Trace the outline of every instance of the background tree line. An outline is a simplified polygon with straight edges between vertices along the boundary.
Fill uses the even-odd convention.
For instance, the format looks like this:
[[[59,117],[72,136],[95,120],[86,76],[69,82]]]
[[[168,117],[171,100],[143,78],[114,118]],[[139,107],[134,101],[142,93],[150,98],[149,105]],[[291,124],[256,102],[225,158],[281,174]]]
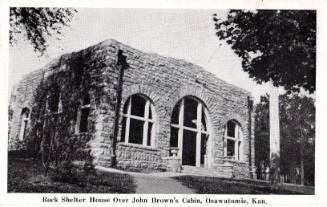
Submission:
[[[216,34],[219,40],[227,43],[238,57],[241,58],[243,71],[247,72],[252,79],[259,84],[269,82],[276,87],[283,86],[288,95],[283,95],[279,97],[280,117],[280,150],[280,169],[283,181],[288,182],[314,185],[315,127],[315,109],[314,100],[311,98],[298,96],[299,92],[304,90],[310,94],[314,94],[316,89],[316,11],[312,10],[230,10],[224,19],[219,18],[214,14],[213,19],[215,23]],[[269,98],[267,95],[262,97],[260,103],[256,105],[255,130],[255,148],[256,163],[259,177],[262,176],[261,172],[265,170],[270,164],[269,145]]]
[[[314,185],[315,161],[315,106],[314,101],[312,98],[304,96],[302,98],[299,94],[287,95],[286,94],[279,97],[280,113],[280,124],[281,158],[280,162],[281,174],[281,178],[283,182],[302,184],[310,185]],[[255,161],[257,169],[258,178],[265,179],[265,171],[269,165],[269,96],[267,95],[261,97],[261,101],[256,105],[255,114],[255,147],[256,157]]]

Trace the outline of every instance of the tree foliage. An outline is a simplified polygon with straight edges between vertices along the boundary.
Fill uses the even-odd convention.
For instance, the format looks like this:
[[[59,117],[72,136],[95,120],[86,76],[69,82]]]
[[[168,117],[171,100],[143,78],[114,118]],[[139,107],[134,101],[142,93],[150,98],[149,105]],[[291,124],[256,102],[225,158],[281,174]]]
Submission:
[[[255,164],[257,168],[258,172],[265,172],[266,168],[269,167],[270,160],[269,151],[269,100],[268,96],[262,96],[260,101],[261,102],[256,105],[255,110]],[[259,174],[257,175],[259,179],[264,179],[263,175],[261,173],[257,173]]]
[[[48,41],[48,37],[56,35],[57,39],[60,39],[60,35],[62,34],[62,30],[65,26],[69,26],[72,18],[77,11],[77,10],[69,8],[49,8],[11,7],[10,10],[9,24],[10,22],[9,39],[10,45],[12,46],[16,43],[18,38],[20,34],[24,35],[26,39],[30,42],[34,50],[40,52],[42,56],[49,46]]]
[[[284,86],[288,92],[298,92],[301,87],[313,94],[315,87],[316,64],[315,60],[316,56],[316,12],[309,10],[259,10],[255,11],[235,10],[230,10],[226,20],[219,19],[214,15],[216,34],[220,40],[226,41],[237,55],[242,59],[242,67],[245,72],[258,83],[272,81],[275,86]]]
[[[280,167],[282,176],[285,175],[287,182],[300,183],[300,177],[296,177],[296,173],[300,173],[301,161],[304,163],[304,178],[306,184],[312,184],[314,183],[315,137],[315,110],[314,99],[307,97],[301,97],[296,94],[291,95],[281,95],[279,99],[280,101],[280,124],[281,128],[280,137],[281,145]],[[261,97],[261,101],[256,105],[255,118],[256,122],[255,127],[255,137],[256,167],[260,170],[264,170],[265,167],[269,166],[269,98],[268,95]]]
[[[313,184],[314,180],[314,176],[315,148],[315,107],[313,99],[308,97],[301,97],[297,95],[289,96],[283,94],[280,98],[280,102],[281,144],[281,173],[283,174],[290,175],[290,182],[300,183],[300,177],[295,177],[296,174],[301,175],[301,162],[304,162],[304,178],[307,184]]]

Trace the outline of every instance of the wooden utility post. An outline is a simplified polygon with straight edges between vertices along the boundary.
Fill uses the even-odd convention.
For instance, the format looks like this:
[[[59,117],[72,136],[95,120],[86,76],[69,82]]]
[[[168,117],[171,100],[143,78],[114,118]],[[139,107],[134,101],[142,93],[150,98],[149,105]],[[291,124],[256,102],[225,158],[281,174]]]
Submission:
[[[278,89],[273,86],[272,85],[270,92],[269,107],[269,111],[270,133],[270,173],[269,177],[271,182],[273,186],[277,187],[277,185],[280,181],[280,133],[279,100],[279,96]]]
[[[119,50],[117,56],[117,62],[116,67],[119,71],[118,83],[117,90],[116,100],[115,109],[114,129],[114,132],[112,140],[112,144],[111,163],[111,167],[115,167],[117,163],[116,156],[116,146],[118,137],[119,123],[120,113],[120,109],[122,98],[122,90],[123,80],[124,70],[128,68],[128,65],[126,61],[126,56],[123,55],[123,51],[121,50]]]

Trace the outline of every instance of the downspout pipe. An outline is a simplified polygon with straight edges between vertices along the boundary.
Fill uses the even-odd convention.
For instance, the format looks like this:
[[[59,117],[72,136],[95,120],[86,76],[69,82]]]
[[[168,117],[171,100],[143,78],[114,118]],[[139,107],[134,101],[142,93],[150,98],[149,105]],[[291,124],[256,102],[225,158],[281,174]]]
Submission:
[[[123,80],[124,70],[128,68],[128,65],[126,61],[126,57],[127,56],[123,55],[123,51],[119,49],[118,51],[116,67],[119,72],[118,81],[117,93],[116,98],[115,110],[114,127],[114,132],[112,140],[112,144],[111,163],[111,167],[116,167],[117,163],[116,147],[118,138],[119,123],[120,113],[120,109],[122,98],[122,92]]]
[[[249,146],[249,171],[250,177],[252,180],[254,176],[253,175],[252,164],[253,166],[252,159],[252,143],[253,145],[252,138],[252,119],[253,103],[253,98],[249,96],[248,97],[248,124]]]

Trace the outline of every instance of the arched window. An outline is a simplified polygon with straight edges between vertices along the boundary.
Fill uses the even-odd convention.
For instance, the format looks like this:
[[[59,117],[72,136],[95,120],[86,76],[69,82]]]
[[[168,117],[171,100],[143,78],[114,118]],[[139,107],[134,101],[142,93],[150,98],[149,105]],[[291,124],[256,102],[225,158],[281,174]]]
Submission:
[[[142,95],[137,94],[128,98],[124,106],[123,111],[123,115],[121,137],[121,141],[127,143],[139,144],[146,146],[154,146],[155,126],[155,112],[154,107],[150,100],[146,97]]]
[[[171,120],[171,129],[170,146],[174,148],[178,147],[178,156],[182,157],[182,165],[190,165],[199,167],[207,165],[208,151],[209,128],[208,119],[208,112],[206,108],[201,101],[194,97],[185,97],[174,107]]]
[[[49,89],[49,93],[47,98],[48,110],[50,110],[51,113],[57,114],[62,112],[61,94],[61,90],[59,86],[56,84],[55,84]]]
[[[77,133],[87,132],[88,130],[88,119],[90,111],[90,98],[88,93],[87,92],[83,99],[78,111],[76,125],[76,129],[75,129]]]
[[[63,108],[62,101],[61,93],[59,94],[59,98],[58,105],[57,114],[59,114],[63,112]]]
[[[224,156],[227,158],[235,160],[242,160],[242,149],[241,145],[242,145],[241,139],[242,137],[242,133],[240,125],[236,121],[232,120],[231,120],[229,121],[228,121],[225,128],[224,141]]]
[[[22,109],[21,118],[21,124],[20,129],[19,140],[23,141],[25,137],[26,133],[26,129],[28,124],[30,114],[30,110],[28,108],[24,108]]]

